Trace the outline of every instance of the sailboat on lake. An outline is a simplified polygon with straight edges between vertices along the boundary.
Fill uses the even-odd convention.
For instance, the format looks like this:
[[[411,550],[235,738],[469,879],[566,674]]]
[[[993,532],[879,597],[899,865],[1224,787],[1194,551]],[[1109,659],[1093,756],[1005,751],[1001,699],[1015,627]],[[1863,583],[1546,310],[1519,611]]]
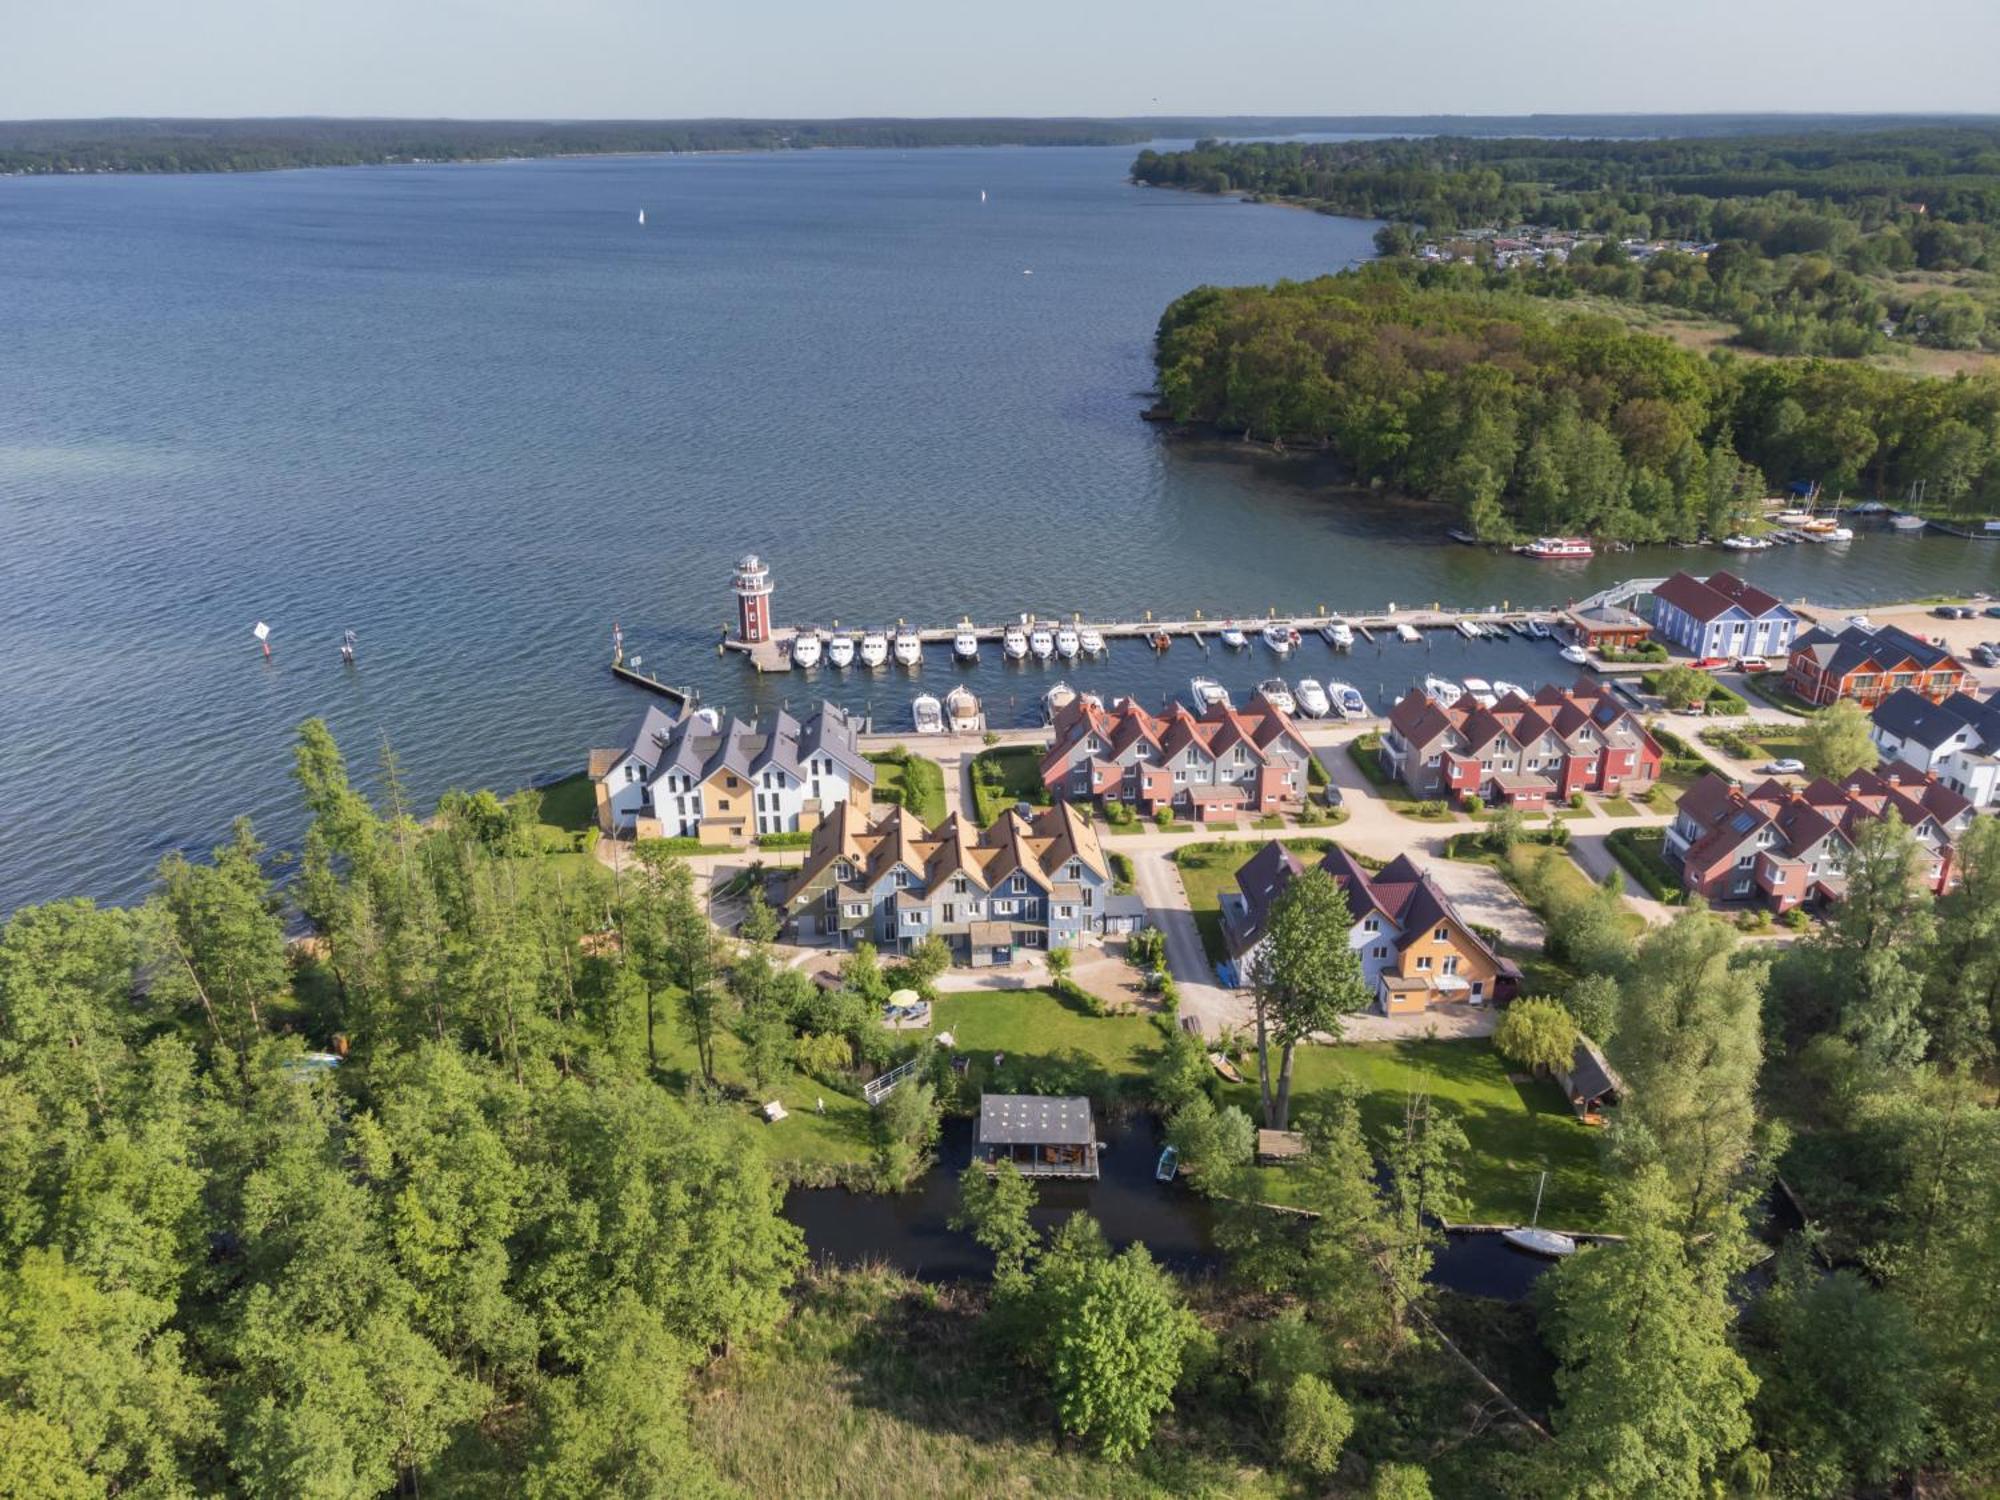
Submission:
[[[646,214],[643,208],[638,211],[637,222],[639,226],[645,226],[646,222]]]

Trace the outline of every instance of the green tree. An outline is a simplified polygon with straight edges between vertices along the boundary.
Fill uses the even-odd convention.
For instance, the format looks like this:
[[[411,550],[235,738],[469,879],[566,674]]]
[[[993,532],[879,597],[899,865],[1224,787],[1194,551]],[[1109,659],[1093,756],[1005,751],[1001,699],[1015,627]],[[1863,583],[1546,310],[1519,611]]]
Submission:
[[[1166,1135],[1180,1153],[1180,1171],[1199,1189],[1210,1194],[1230,1191],[1236,1184],[1241,1170],[1251,1164],[1256,1144],[1256,1128],[1246,1113],[1232,1105],[1218,1109],[1205,1094],[1195,1094],[1168,1119]]]
[[[1563,1003],[1581,1033],[1602,1045],[1615,1033],[1621,999],[1617,980],[1609,974],[1598,972],[1583,974],[1570,985],[1563,998]]]
[[[1508,1061],[1537,1072],[1566,1072],[1572,1063],[1579,1036],[1578,1026],[1568,1010],[1553,999],[1518,999],[1508,1006],[1494,1034],[1493,1046]]]
[[[774,942],[779,933],[779,918],[766,899],[761,884],[753,886],[738,932],[745,941],[761,946]]]
[[[1035,1187],[1011,1162],[1003,1161],[990,1170],[977,1161],[967,1166],[959,1178],[959,1205],[949,1223],[953,1229],[970,1234],[976,1242],[996,1256],[995,1283],[1010,1284],[1022,1276],[1039,1239],[1029,1218],[1036,1201]]]
[[[1922,1023],[1924,979],[1935,935],[1934,902],[1927,885],[1930,856],[1901,818],[1886,815],[1856,824],[1846,862],[1846,893],[1817,938],[1826,957],[1840,1031],[1879,1067],[1908,1067],[1923,1057],[1929,1040]]]
[[[233,1050],[240,1068],[247,1070],[251,1043],[264,1032],[266,1011],[284,991],[287,979],[285,944],[276,901],[261,867],[262,850],[248,820],[238,819],[231,842],[216,849],[209,866],[192,865],[177,854],[169,856],[160,867],[159,920],[148,927],[163,940],[159,982],[161,995],[199,1010],[213,1042]]]
[[[1261,1092],[1267,1126],[1287,1129],[1295,1052],[1299,1044],[1320,1032],[1340,1036],[1342,1015],[1363,1011],[1373,999],[1357,951],[1349,941],[1354,921],[1344,890],[1324,870],[1313,868],[1290,881],[1272,903],[1265,936],[1252,967],[1251,981],[1255,1002]],[[1274,1036],[1283,1056],[1274,1097],[1268,1047]]]
[[[1935,903],[1935,940],[1930,946],[1922,1020],[1939,1062],[1954,1067],[1973,1066],[1990,1059],[2000,1038],[2000,818],[1978,817],[1959,837],[1955,863],[1960,883]]]
[[[1871,736],[1872,723],[1867,713],[1853,700],[1843,699],[1808,716],[1804,727],[1803,746],[1800,757],[1811,775],[1841,781],[1856,771],[1873,767],[1877,761],[1879,752]]]
[[[1372,1477],[1367,1500],[1431,1500],[1432,1491],[1427,1471],[1421,1465],[1400,1463],[1387,1463],[1378,1465]]]
[[[1354,1420],[1346,1402],[1322,1378],[1306,1373],[1291,1383],[1283,1398],[1281,1422],[1280,1451],[1288,1466],[1322,1479],[1336,1472],[1343,1449],[1353,1430]]]
[[[876,1169],[881,1181],[897,1187],[910,1183],[922,1170],[940,1131],[940,1108],[934,1086],[930,1081],[910,1078],[897,1085],[876,1107],[873,1115]]]

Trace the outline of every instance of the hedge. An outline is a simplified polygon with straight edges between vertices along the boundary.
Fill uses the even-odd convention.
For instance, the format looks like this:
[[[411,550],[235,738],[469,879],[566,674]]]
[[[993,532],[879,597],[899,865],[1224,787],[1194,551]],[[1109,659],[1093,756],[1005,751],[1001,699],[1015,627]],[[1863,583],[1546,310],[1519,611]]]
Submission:
[[[1666,861],[1662,849],[1665,833],[1663,828],[1619,828],[1606,835],[1607,847],[1618,861],[1653,898],[1666,904],[1684,904],[1685,896],[1677,875]]]

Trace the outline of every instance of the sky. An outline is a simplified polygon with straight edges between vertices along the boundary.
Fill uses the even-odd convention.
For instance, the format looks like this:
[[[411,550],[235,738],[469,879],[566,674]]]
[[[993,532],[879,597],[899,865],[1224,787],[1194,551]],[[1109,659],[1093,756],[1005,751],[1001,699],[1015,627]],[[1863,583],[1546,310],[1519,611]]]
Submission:
[[[2000,111],[2000,4],[1993,0],[1680,0],[1642,4],[1508,4],[1501,0],[1035,0],[977,4],[954,0],[320,0],[69,0],[11,5],[0,51],[0,117],[323,114],[533,118],[685,118],[706,116],[1267,114],[1790,111]]]

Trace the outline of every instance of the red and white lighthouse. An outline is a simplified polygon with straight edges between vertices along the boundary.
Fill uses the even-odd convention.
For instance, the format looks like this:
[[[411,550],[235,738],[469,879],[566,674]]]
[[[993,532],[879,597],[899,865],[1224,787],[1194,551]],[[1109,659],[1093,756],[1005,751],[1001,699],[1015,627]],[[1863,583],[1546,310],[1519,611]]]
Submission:
[[[768,567],[754,554],[748,554],[739,561],[732,583],[739,605],[738,639],[747,644],[763,643],[770,638],[772,628],[771,611],[772,587]]]

